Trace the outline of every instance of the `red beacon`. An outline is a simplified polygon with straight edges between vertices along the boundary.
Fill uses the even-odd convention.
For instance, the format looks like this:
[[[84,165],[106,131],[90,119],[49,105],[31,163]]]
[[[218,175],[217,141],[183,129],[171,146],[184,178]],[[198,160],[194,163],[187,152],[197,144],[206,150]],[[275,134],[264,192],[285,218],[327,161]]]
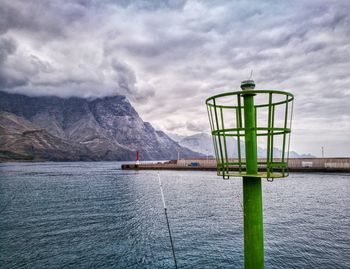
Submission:
[[[139,151],[136,151],[136,165],[139,165],[140,161],[140,155]]]

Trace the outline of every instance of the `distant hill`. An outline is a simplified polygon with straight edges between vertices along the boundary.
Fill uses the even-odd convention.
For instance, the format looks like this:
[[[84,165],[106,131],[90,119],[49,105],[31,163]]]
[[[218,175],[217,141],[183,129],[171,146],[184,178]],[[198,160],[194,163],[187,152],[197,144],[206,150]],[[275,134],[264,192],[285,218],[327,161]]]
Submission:
[[[199,133],[189,136],[179,136],[178,139],[180,140],[174,140],[177,141],[181,145],[188,148],[200,153],[211,156],[215,156],[213,141],[211,136],[205,133]],[[173,135],[174,139],[177,137]]]
[[[1,138],[0,151],[15,157],[17,153],[26,156],[31,156],[31,159],[52,160],[134,160],[138,149],[143,160],[176,159],[179,151],[182,157],[198,157],[202,155],[178,144],[163,132],[155,130],[150,123],[144,122],[129,102],[124,96],[114,96],[90,100],[82,98],[33,97],[17,94],[11,94],[0,91],[0,111],[7,112],[2,114],[1,133],[6,136]],[[62,153],[65,157],[59,157]],[[28,130],[32,131],[29,136]]]
[[[215,153],[213,143],[212,136],[206,133],[199,133],[189,136],[181,136],[174,134],[168,134],[182,146],[186,147],[197,152],[199,152],[205,155],[215,156]],[[237,157],[237,140],[231,137],[231,142],[232,147],[228,147],[228,155],[231,157]],[[290,151],[289,156],[290,158],[294,158],[315,157],[310,154],[300,154],[294,151]],[[267,153],[265,148],[258,147],[257,152],[258,150],[258,157],[266,157]],[[274,156],[281,156],[281,150],[277,148],[274,148]],[[243,141],[241,141],[241,146],[242,156],[244,156],[245,146]]]

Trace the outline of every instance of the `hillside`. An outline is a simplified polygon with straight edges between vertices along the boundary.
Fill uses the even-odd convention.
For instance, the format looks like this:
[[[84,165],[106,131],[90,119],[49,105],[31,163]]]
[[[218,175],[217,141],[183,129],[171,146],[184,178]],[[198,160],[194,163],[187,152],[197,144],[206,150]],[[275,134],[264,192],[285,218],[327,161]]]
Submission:
[[[154,129],[150,123],[144,122],[129,102],[124,96],[116,96],[94,99],[92,100],[74,97],[65,99],[57,97],[31,97],[23,95],[0,92],[0,111],[11,113],[17,116],[17,121],[21,118],[32,124],[30,128],[39,129],[51,138],[57,139],[58,150],[65,149],[59,141],[66,143],[87,152],[90,160],[133,160],[135,156],[135,151],[140,150],[141,158],[145,160],[176,159],[178,151],[184,157],[198,157],[202,155],[178,144],[162,132]],[[10,133],[13,128],[11,121],[5,121],[2,127],[4,133]],[[1,150],[8,148],[9,141],[5,141]],[[47,160],[56,159],[48,154]],[[80,150],[76,158],[80,160]],[[13,149],[15,153],[17,149]]]

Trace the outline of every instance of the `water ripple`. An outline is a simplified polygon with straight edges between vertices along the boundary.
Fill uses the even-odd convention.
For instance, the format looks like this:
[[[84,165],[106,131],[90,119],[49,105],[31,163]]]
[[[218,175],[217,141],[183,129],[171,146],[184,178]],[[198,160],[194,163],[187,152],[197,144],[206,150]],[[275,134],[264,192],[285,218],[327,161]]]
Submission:
[[[120,164],[111,162],[91,163],[74,163],[0,164],[0,268],[173,268],[172,254],[155,171],[119,171]],[[265,257],[266,268],[350,268],[350,216],[349,175],[305,174],[293,174],[288,178],[271,183],[263,182],[264,196]],[[223,181],[212,172],[193,172],[161,171],[163,185],[179,268],[243,268],[242,183],[240,179]]]

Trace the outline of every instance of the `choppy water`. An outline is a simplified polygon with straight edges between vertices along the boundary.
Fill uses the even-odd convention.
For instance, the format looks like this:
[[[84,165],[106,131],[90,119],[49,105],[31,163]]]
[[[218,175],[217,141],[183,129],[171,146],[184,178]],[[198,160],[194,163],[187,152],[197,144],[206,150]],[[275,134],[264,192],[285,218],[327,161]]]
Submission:
[[[26,164],[0,164],[0,268],[174,268],[157,178],[157,171],[123,171],[118,169],[120,164],[111,162],[101,163],[48,163]],[[350,268],[350,174],[300,174],[296,173],[287,178],[263,183],[264,194],[265,268]],[[179,267],[184,268],[243,268],[243,247],[241,194],[242,186],[240,179],[225,181],[216,176],[214,172],[194,172],[160,171],[163,184]]]

